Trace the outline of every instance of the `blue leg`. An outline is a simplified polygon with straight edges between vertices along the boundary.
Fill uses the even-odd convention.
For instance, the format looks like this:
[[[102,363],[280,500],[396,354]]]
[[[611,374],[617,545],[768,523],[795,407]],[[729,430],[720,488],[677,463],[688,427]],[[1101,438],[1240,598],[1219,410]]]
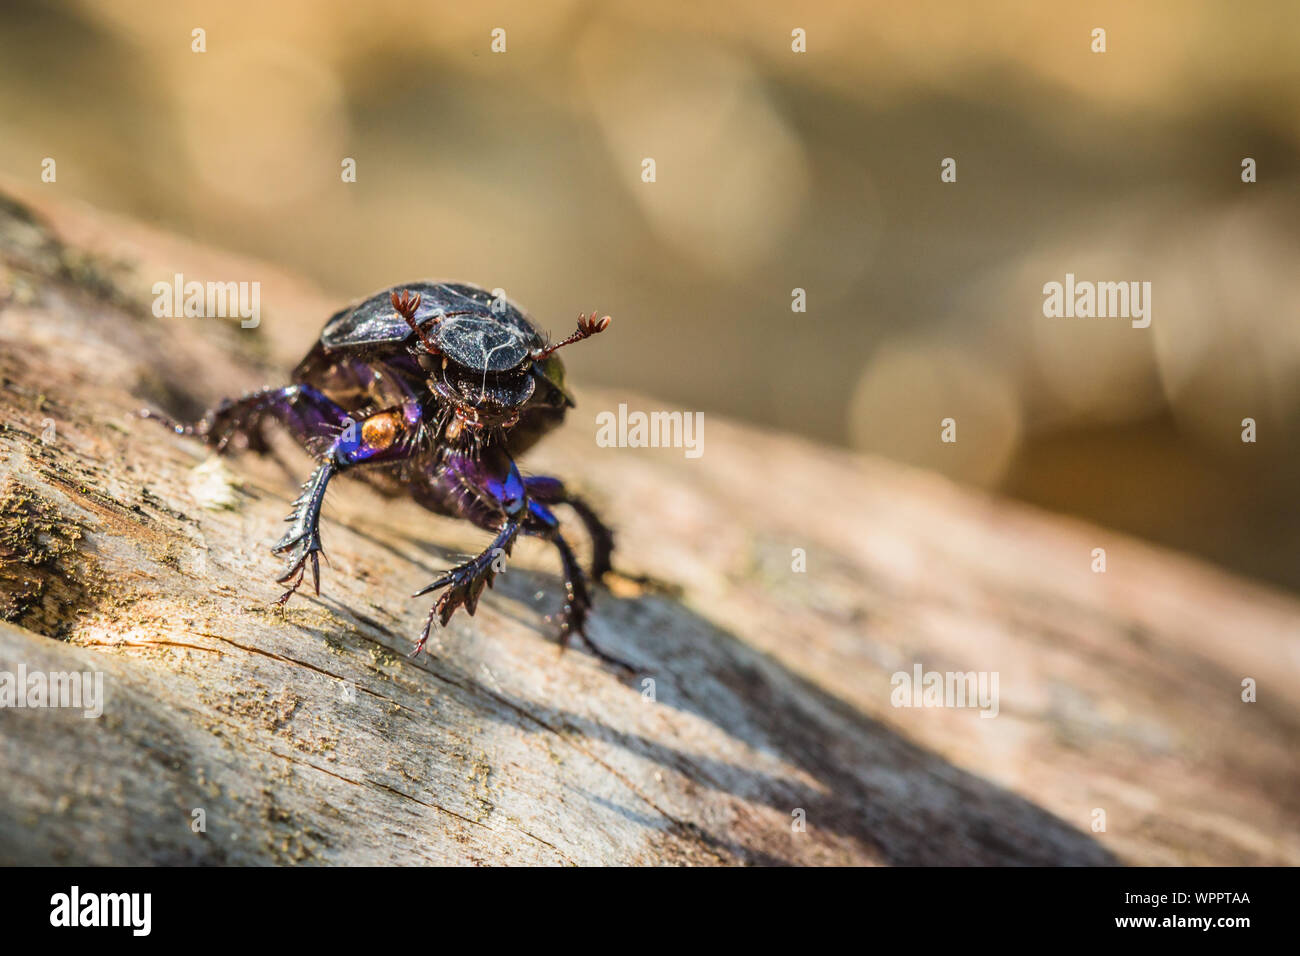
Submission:
[[[559,479],[548,476],[529,476],[523,480],[530,500],[547,504],[566,504],[573,509],[583,523],[592,541],[592,558],[591,577],[599,582],[611,569],[611,557],[614,544],[612,531],[604,524],[584,500],[568,492],[563,483]]]
[[[290,584],[278,602],[283,605],[300,587],[310,562],[315,590],[319,595],[319,558],[323,554],[319,532],[320,515],[328,483],[333,476],[359,464],[393,462],[411,457],[419,449],[417,442],[423,422],[418,401],[404,388],[396,395],[400,403],[354,422],[346,410],[310,384],[300,383],[284,387],[264,389],[235,400],[225,400],[193,426],[179,424],[157,413],[143,411],[142,416],[158,419],[178,433],[198,436],[222,454],[230,450],[236,439],[254,451],[269,451],[263,432],[267,421],[279,421],[297,442],[319,462],[286,519],[291,527],[273,548],[273,553],[288,553],[288,566],[277,582]],[[365,369],[362,384],[375,380],[374,369]]]
[[[283,424],[297,442],[318,458],[348,423],[348,415],[343,409],[315,388],[307,385],[292,385],[287,387],[266,389],[246,395],[238,400],[224,400],[191,430],[220,453],[231,450],[231,442],[240,439],[252,450],[262,452],[269,450],[262,432],[267,421],[277,420]]]
[[[566,600],[561,622],[560,643],[564,647],[575,632],[600,659],[630,671],[634,668],[599,649],[584,632],[586,620],[592,604],[584,575],[572,551],[560,533],[558,519],[540,500],[533,499],[532,490],[537,487],[543,495],[554,488],[532,479],[522,479],[513,461],[498,447],[488,447],[478,457],[457,453],[448,454],[439,464],[418,496],[427,503],[461,517],[497,534],[491,545],[475,558],[443,574],[419,594],[447,587],[431,611],[413,654],[418,654],[427,641],[435,616],[445,626],[456,610],[463,605],[472,616],[483,589],[492,585],[519,534],[544,538],[557,546],[563,566]]]
[[[428,641],[435,617],[444,627],[458,608],[464,607],[472,617],[484,588],[491,587],[497,574],[505,569],[505,562],[522,530],[521,520],[526,516],[527,498],[522,479],[513,461],[499,448],[488,447],[478,456],[454,451],[441,458],[416,493],[417,500],[436,511],[461,517],[481,528],[495,532],[493,542],[476,557],[446,572],[413,596],[420,596],[442,588],[447,588],[433,605],[411,656],[417,656]]]
[[[474,615],[481,595],[485,587],[491,587],[498,572],[505,570],[505,558],[509,556],[520,531],[518,522],[506,520],[486,550],[471,560],[446,572],[412,596],[420,596],[442,588],[447,588],[431,609],[419,639],[410,656],[416,657],[428,641],[435,616],[444,628],[457,609],[463,606],[470,616]]]
[[[362,463],[392,462],[409,457],[415,451],[420,422],[419,409],[413,405],[381,411],[352,424],[337,406],[330,403],[333,409],[323,409],[318,404],[302,410],[289,403],[276,407],[277,416],[302,440],[297,429],[309,421],[315,430],[308,433],[309,440],[329,443],[319,457],[320,463],[305,484],[288,517],[289,529],[272,550],[289,556],[286,571],[277,581],[290,586],[278,601],[282,605],[296,592],[304,577],[306,566],[310,562],[315,592],[319,595],[319,559],[323,552],[320,539],[319,522],[327,485],[333,476]],[[343,414],[342,425],[324,421],[326,414],[332,417]],[[302,392],[310,386],[293,386]]]

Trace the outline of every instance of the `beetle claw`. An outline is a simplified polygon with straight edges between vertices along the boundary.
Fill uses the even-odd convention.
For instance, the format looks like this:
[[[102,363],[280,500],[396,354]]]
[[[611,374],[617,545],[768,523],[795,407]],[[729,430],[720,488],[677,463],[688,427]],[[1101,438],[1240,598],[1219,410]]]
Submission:
[[[491,585],[500,569],[497,563],[499,554],[509,555],[520,529],[516,523],[506,523],[486,550],[474,558],[445,572],[413,596],[419,596],[445,587],[446,589],[431,609],[420,638],[412,654],[418,654],[428,639],[435,615],[444,628],[459,608],[464,607],[471,617],[475,614],[479,600],[485,588]]]
[[[283,606],[303,583],[308,562],[311,568],[313,588],[316,595],[320,594],[319,558],[325,556],[318,539],[314,533],[291,541],[282,541],[272,550],[277,553],[292,548],[289,563],[284,574],[276,579],[277,583],[290,585],[288,589],[276,602]]]

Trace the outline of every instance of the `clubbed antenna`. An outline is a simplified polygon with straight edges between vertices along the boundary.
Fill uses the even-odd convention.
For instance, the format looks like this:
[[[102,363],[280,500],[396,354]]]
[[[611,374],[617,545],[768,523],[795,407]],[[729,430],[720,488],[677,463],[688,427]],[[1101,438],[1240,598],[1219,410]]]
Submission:
[[[417,292],[413,297],[408,290],[403,290],[400,295],[396,292],[391,293],[390,298],[392,304],[397,313],[403,317],[422,342],[430,354],[438,354],[438,348],[427,336],[417,323],[415,317],[421,301],[421,295]]]
[[[608,327],[611,321],[611,317],[607,315],[597,319],[595,310],[588,316],[580,313],[578,320],[577,330],[562,341],[532,352],[531,357],[534,361],[539,361],[561,348],[577,342],[603,331]]]

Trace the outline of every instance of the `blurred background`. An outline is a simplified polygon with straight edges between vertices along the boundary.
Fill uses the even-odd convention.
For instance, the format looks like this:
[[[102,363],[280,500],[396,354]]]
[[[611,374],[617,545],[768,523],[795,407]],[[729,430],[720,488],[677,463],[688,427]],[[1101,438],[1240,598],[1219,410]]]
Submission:
[[[1300,4],[1208,2],[775,3],[401,2],[5,2],[0,8],[0,171],[39,182],[42,158],[56,158],[59,193],[305,273],[346,302],[407,278],[452,277],[503,288],[554,333],[566,333],[581,308],[615,315],[614,337],[566,355],[576,381],[647,392],[668,407],[715,412],[940,471],[955,479],[1185,550],[1256,578],[1300,591],[1300,189]],[[1143,331],[1117,319],[1044,319],[1042,286],[1070,272],[1082,279],[1152,282],[1152,325]],[[958,419],[958,444],[938,442],[940,419]],[[957,159],[957,183],[940,183],[942,158]],[[1241,182],[1242,158],[1257,160],[1258,183]],[[1090,52],[1094,27],[1106,29],[1107,53]],[[1258,422],[1258,443],[1240,441],[1245,417]],[[792,53],[792,29],[806,30],[807,53]],[[806,289],[807,312],[791,312],[793,289]],[[343,159],[356,159],[356,183],[341,181]],[[656,182],[641,181],[644,158],[656,160]],[[505,53],[491,52],[493,29],[505,30]],[[205,30],[206,53],[192,52],[194,28]],[[186,279],[256,280],[257,276],[190,276]]]

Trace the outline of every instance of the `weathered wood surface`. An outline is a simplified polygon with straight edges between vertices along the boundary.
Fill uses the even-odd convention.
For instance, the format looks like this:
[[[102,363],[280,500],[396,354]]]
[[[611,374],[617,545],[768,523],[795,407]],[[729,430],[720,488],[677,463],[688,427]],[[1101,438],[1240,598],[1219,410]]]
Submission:
[[[336,303],[289,276],[89,211],[40,203],[45,224],[6,201],[0,209],[0,593],[0,671],[103,671],[107,702],[98,720],[63,710],[0,710],[0,861],[119,863],[1299,863],[1296,706],[1300,691],[1300,604],[1294,599],[1104,531],[963,491],[933,477],[707,417],[703,455],[595,447],[593,414],[629,397],[579,389],[579,412],[525,464],[577,481],[619,530],[621,566],[681,589],[600,591],[592,635],[654,678],[656,702],[578,649],[559,655],[543,616],[559,605],[558,571],[550,548],[528,541],[472,619],[459,614],[419,661],[405,658],[428,605],[408,597],[457,555],[482,546],[481,533],[341,480],[327,504],[322,594],[273,609],[279,560],[268,554],[303,472],[250,456],[214,461],[200,445],[129,416],[144,403],[188,414],[223,395],[282,379]],[[153,318],[148,287],[180,270],[190,278],[261,281],[264,319],[256,332],[222,320]],[[927,670],[999,672],[1000,715],[983,720],[975,710],[892,708],[890,675],[920,662]],[[1242,677],[1259,680],[1259,703],[1240,701]],[[1091,548],[1107,548],[1108,573],[1090,572]],[[791,572],[791,549],[806,549],[807,573]],[[1091,832],[1094,807],[1106,810],[1106,832]],[[192,832],[193,810],[205,811],[206,831]],[[794,810],[806,811],[806,832],[791,829]]]

